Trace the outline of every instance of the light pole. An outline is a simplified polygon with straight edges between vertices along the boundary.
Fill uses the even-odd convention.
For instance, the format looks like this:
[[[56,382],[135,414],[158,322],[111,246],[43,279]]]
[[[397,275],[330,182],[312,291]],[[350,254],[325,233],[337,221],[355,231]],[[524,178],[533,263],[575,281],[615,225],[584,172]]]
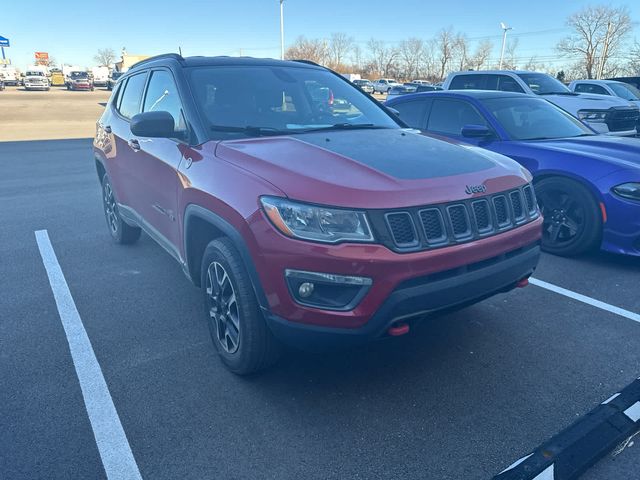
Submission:
[[[281,56],[281,60],[284,60],[284,21],[283,8],[284,0],[279,0],[280,4],[280,36]]]
[[[508,27],[505,23],[501,22],[500,25],[503,31],[503,34],[501,52],[499,66],[499,70],[501,70],[503,65],[504,53],[505,49],[507,32],[508,30],[512,30],[512,27]]]

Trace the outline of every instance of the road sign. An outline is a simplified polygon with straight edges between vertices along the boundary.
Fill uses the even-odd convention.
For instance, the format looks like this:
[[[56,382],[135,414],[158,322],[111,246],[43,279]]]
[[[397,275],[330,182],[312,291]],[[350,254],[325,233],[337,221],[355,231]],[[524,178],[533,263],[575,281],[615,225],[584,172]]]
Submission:
[[[10,43],[9,39],[2,36],[0,36],[0,47],[10,47]]]

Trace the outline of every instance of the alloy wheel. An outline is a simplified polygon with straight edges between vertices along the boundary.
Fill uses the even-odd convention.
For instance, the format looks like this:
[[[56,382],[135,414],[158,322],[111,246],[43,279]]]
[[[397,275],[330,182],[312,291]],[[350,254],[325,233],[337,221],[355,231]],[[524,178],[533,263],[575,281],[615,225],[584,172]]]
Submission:
[[[585,220],[585,214],[583,206],[574,198],[565,192],[558,190],[550,190],[538,195],[541,211],[544,217],[543,232],[543,239],[547,244],[555,246],[565,246],[576,240],[584,228]]]
[[[104,186],[104,203],[105,213],[107,220],[108,225],[113,234],[116,234],[118,230],[118,220],[117,207],[114,195],[110,185],[107,181]]]
[[[240,322],[238,305],[234,288],[230,278],[224,267],[218,262],[212,262],[208,267],[206,283],[206,290],[208,302],[210,321],[214,322],[217,339],[219,343],[227,353],[232,354],[238,350],[240,338]]]

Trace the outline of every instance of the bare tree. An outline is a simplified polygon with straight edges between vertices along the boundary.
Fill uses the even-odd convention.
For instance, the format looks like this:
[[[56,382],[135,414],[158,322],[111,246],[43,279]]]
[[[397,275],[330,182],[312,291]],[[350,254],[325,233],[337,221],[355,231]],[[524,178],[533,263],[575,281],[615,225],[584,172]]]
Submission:
[[[630,50],[629,61],[625,67],[625,73],[630,76],[640,76],[640,44],[636,39],[633,45]]]
[[[469,51],[468,42],[465,34],[459,33],[454,37],[453,46],[454,50],[454,54],[457,59],[457,64],[459,72],[465,70],[468,68],[469,60]]]
[[[94,56],[94,60],[98,63],[99,66],[108,66],[114,63],[116,56],[114,50],[110,48],[105,48],[103,49],[99,49],[97,54]]]
[[[384,42],[372,38],[368,41],[367,45],[369,49],[371,57],[371,61],[377,73],[385,76],[389,76],[396,73],[397,69],[397,64],[398,50],[392,47],[386,46]]]
[[[329,42],[330,66],[336,70],[343,66],[343,64],[349,52],[353,47],[354,43],[354,39],[346,34],[338,32],[340,33],[332,33]]]
[[[285,59],[300,59],[309,60],[319,64],[327,64],[327,45],[323,40],[317,39],[308,39],[303,36],[301,36],[296,39],[294,43],[288,47],[285,53]]]
[[[363,64],[363,54],[362,49],[359,45],[355,44],[354,45],[351,51],[351,56],[350,60],[355,71],[362,74]]]
[[[413,37],[400,42],[398,49],[401,68],[401,73],[404,78],[409,80],[417,78],[419,75],[421,63],[425,55],[425,44],[423,40]]]
[[[472,57],[469,62],[472,68],[476,70],[480,70],[484,67],[488,60],[493,50],[493,43],[489,40],[482,40],[478,45]]]
[[[564,39],[558,44],[557,49],[562,53],[569,56],[581,56],[583,65],[588,78],[600,78],[607,69],[607,64],[618,52],[622,44],[632,29],[633,25],[627,7],[613,7],[605,5],[589,6],[570,16],[565,23],[573,30],[573,34]]]
[[[442,29],[435,37],[436,56],[439,66],[438,76],[441,81],[445,76],[454,56],[455,50],[455,42],[456,40],[452,28],[450,27],[446,29]]]

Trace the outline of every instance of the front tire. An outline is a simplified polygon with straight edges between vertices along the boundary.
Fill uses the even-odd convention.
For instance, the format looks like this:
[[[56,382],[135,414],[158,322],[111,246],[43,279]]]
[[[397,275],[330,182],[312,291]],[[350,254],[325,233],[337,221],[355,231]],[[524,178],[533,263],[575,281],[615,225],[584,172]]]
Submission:
[[[601,241],[602,229],[602,219],[598,205],[594,197],[584,186],[577,182],[566,178],[556,177],[549,177],[536,182],[535,186],[536,194],[544,218],[542,244],[542,249],[550,253],[562,256],[574,256],[595,249]]]
[[[124,222],[120,216],[116,199],[108,177],[105,173],[103,177],[102,186],[103,207],[108,228],[112,238],[117,244],[133,244],[141,237],[141,229],[138,227],[133,227]]]
[[[255,295],[251,281],[240,255],[232,242],[226,238],[220,238],[210,242],[204,252],[201,269],[201,281],[205,312],[212,340],[222,361],[229,370],[238,375],[246,375],[263,370],[272,365],[278,358],[281,350],[279,342],[274,338],[265,321]]]

